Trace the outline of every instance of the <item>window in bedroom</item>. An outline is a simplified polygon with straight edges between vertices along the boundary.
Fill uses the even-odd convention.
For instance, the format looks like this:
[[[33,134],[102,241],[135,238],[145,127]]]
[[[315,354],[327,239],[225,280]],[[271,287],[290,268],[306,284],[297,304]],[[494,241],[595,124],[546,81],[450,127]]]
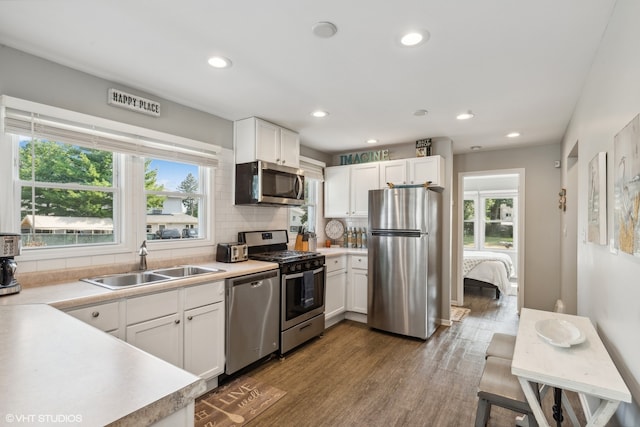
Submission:
[[[468,191],[464,195],[463,243],[465,249],[490,250],[500,249],[505,250],[513,250],[515,238],[514,234],[515,226],[514,218],[516,218],[515,207],[517,203],[517,199],[512,192],[480,192]]]
[[[467,199],[465,196],[464,205],[464,213],[463,236],[464,248],[476,248],[477,244],[476,240],[477,230],[476,211],[477,199]]]
[[[512,249],[514,245],[514,221],[513,223],[515,201],[515,197],[481,197],[484,215],[483,224],[484,231],[483,236],[483,247],[487,249]]]

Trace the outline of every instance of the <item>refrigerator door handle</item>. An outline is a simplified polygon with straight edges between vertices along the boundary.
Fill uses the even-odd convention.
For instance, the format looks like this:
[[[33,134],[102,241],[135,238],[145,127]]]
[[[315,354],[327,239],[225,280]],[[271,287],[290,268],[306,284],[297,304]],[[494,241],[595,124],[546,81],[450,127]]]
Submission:
[[[428,234],[419,230],[372,230],[371,233],[372,236],[398,237],[421,237]]]

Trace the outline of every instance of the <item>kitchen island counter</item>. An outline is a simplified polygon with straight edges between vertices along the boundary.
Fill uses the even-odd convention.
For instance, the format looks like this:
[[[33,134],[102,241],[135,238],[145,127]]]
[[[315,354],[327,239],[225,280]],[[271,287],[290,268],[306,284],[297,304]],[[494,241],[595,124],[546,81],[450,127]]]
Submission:
[[[193,414],[192,406],[195,398],[205,390],[204,380],[127,344],[45,304],[0,306],[0,340],[3,344],[0,350],[0,387],[4,390],[0,405],[1,423],[81,425],[148,425],[171,416],[182,416],[186,423]]]

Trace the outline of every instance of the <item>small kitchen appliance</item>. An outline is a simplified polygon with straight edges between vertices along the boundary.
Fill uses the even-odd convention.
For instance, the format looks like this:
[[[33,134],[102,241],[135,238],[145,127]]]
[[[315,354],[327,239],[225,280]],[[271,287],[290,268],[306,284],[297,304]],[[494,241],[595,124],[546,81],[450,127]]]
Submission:
[[[300,206],[305,203],[304,184],[304,177],[301,169],[260,161],[236,164],[235,195],[235,205],[263,205],[267,206],[278,205]]]
[[[244,261],[248,260],[248,254],[247,245],[243,243],[237,242],[233,242],[231,243],[219,243],[217,247],[216,257],[216,261],[220,262],[231,263]]]
[[[0,233],[0,240],[1,244],[0,255],[0,296],[5,295],[14,294],[20,292],[21,286],[15,278],[17,268],[17,264],[14,257],[20,255],[21,245],[21,236],[18,234],[4,233]]]
[[[280,353],[284,354],[305,342],[324,333],[325,283],[326,276],[325,269],[325,256],[315,252],[288,250],[288,234],[286,230],[239,232],[238,240],[246,243],[248,247],[249,259],[278,263],[280,272]]]

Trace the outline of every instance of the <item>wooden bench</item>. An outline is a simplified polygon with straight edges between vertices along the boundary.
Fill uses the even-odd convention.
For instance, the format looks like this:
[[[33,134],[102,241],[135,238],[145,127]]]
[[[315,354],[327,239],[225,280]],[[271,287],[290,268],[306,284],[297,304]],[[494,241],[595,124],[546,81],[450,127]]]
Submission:
[[[498,357],[489,356],[486,360],[484,370],[478,388],[478,398],[479,398],[476,415],[475,427],[485,427],[489,418],[492,405],[499,406],[527,416],[530,427],[537,427],[538,425],[528,403],[527,402],[517,377],[511,374],[511,360]]]
[[[485,354],[485,359],[488,357],[497,357],[512,360],[515,347],[516,336],[507,334],[499,333],[494,333]]]

